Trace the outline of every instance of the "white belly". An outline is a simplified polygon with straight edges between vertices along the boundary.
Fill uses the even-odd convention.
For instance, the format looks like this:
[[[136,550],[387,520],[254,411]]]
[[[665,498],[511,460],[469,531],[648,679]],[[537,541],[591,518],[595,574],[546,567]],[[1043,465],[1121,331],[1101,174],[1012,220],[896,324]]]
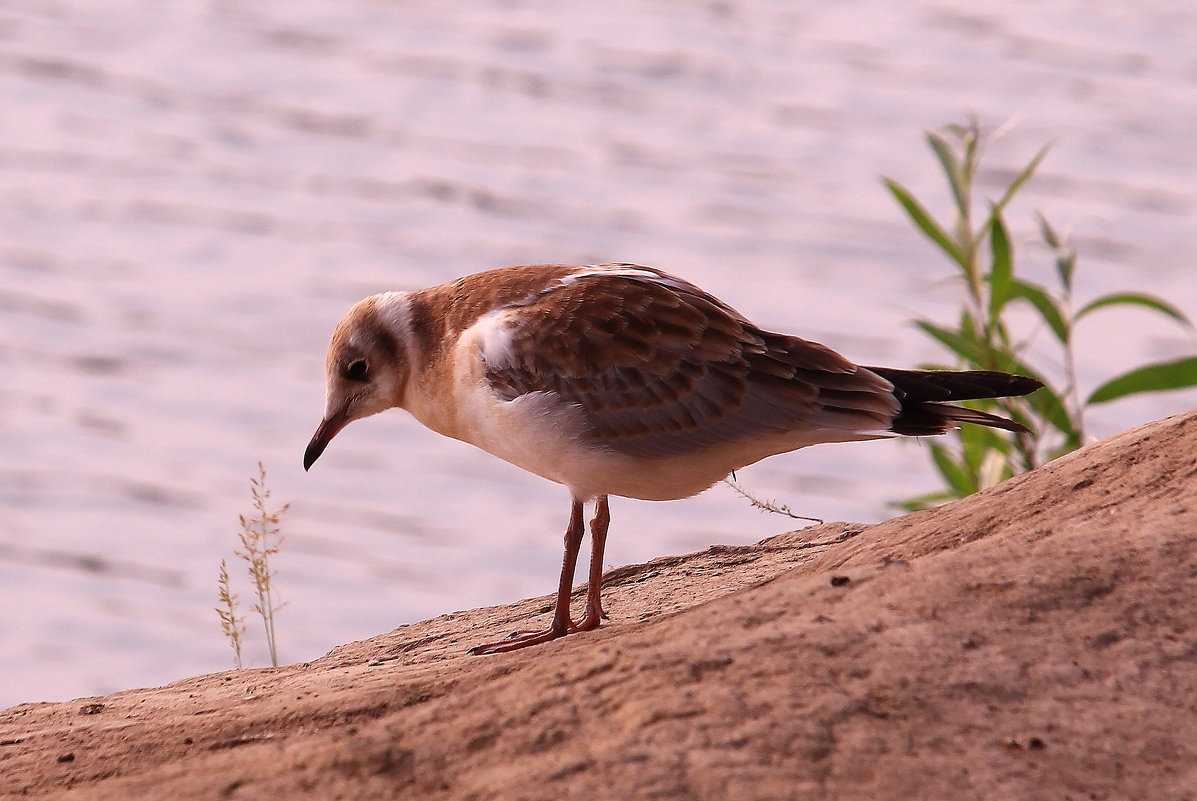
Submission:
[[[568,487],[575,498],[586,501],[603,494],[650,500],[672,500],[692,496],[710,487],[734,470],[769,456],[822,442],[870,439],[878,436],[840,430],[807,430],[745,442],[730,443],[696,453],[651,459],[637,458],[587,442],[587,428],[580,410],[563,403],[554,393],[534,392],[507,402],[495,394],[483,378],[484,364],[472,336],[463,337],[451,361],[452,367],[440,375],[428,375],[410,392],[406,406],[423,424],[443,435],[465,441],[525,470]]]

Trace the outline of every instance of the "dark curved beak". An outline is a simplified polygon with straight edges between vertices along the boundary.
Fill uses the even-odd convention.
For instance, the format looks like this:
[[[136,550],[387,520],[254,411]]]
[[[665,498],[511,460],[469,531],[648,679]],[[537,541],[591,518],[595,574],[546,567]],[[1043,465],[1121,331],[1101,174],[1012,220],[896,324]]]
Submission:
[[[339,413],[322,420],[306,449],[304,455],[303,464],[305,471],[320,457],[333,437],[348,424],[349,420],[347,414]]]

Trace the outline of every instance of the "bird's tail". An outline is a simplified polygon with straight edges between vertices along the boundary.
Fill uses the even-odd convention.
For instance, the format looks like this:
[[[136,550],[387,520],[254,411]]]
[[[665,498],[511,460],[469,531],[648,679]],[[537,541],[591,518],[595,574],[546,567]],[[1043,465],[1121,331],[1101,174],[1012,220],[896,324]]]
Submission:
[[[897,434],[915,436],[942,434],[961,421],[1016,432],[1029,432],[1028,428],[1020,423],[992,414],[954,405],[950,401],[1021,396],[1031,393],[1043,386],[1038,380],[996,371],[927,371],[869,367],[867,369],[891,382],[901,405],[900,413],[893,420],[891,430]]]

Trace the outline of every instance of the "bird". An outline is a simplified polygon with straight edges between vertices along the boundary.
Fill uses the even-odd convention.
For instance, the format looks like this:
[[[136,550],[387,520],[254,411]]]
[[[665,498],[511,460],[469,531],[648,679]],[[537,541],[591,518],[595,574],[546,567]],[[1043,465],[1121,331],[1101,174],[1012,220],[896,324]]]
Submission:
[[[502,653],[594,629],[607,617],[601,600],[603,556],[610,521],[609,496],[658,501],[693,497],[737,470],[767,457],[816,444],[943,434],[960,422],[1025,433],[1024,424],[951,402],[1025,395],[1043,386],[1037,379],[993,371],[908,370],[858,365],[822,344],[760,328],[720,299],[685,280],[652,267],[622,263],[594,265],[521,265],[483,271],[423,290],[382,292],[355,303],[334,328],[326,358],[326,401],[323,417],[305,450],[302,464],[307,471],[346,424],[394,408],[404,409],[432,431],[470,444],[568,489],[572,500],[552,621],[546,629],[522,632],[469,649],[474,654]],[[585,504],[594,502],[585,610],[578,621],[571,617],[572,582],[583,537]]]

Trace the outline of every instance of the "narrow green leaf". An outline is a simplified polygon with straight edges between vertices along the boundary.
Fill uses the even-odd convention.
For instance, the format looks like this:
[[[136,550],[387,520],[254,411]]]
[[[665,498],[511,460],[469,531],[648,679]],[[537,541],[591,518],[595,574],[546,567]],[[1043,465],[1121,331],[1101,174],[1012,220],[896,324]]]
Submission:
[[[1032,175],[1050,150],[1051,144],[1044,146],[1036,155],[1016,176],[1008,186],[1000,199],[992,205],[990,215],[981,229],[980,234],[985,235],[993,226],[1000,215],[1004,213],[1005,208],[1015,195]]]
[[[946,329],[924,320],[917,320],[915,325],[942,344],[966,362],[974,367],[985,369],[987,362],[983,347],[974,340],[957,332]]]
[[[1176,307],[1157,297],[1143,293],[1125,292],[1123,293],[1113,293],[1102,296],[1088,303],[1076,313],[1073,319],[1076,321],[1100,308],[1116,305],[1140,305],[1160,312],[1187,326],[1191,326],[1191,321]]]
[[[967,261],[960,247],[950,239],[943,229],[908,191],[898,183],[888,178],[883,178],[884,183],[920,230],[934,242],[954,261],[966,270]]]
[[[957,463],[945,447],[937,443],[930,443],[930,451],[934,462],[942,477],[960,498],[972,494],[977,491],[976,485],[961,465]]]
[[[1059,249],[1061,240],[1044,216],[1039,212],[1034,212],[1039,224],[1041,236],[1046,244],[1054,250]]]
[[[1051,461],[1064,455],[1080,448],[1082,444],[1080,432],[1078,431],[1066,435],[1065,439],[1055,448],[1050,451],[1047,455],[1047,461]]]
[[[1086,401],[1086,405],[1095,405],[1133,394],[1178,389],[1197,386],[1197,357],[1185,357],[1174,361],[1153,364],[1138,368],[1111,379],[1093,391]]]
[[[1071,293],[1073,277],[1076,263],[1076,252],[1064,242],[1041,213],[1036,212],[1041,235],[1044,241],[1054,252],[1057,271],[1066,293]]]
[[[954,353],[971,369],[997,370],[1033,378],[1047,385],[1045,379],[1019,358],[1016,353],[1009,351],[995,350],[974,338],[942,327],[926,320],[916,320],[913,324]]]
[[[1033,284],[1013,279],[1010,290],[1012,298],[1023,299],[1030,303],[1038,312],[1040,316],[1061,342],[1066,344],[1070,341],[1071,329],[1069,321],[1057,301],[1043,288]]]
[[[1071,295],[1072,287],[1072,278],[1075,272],[1077,257],[1076,251],[1069,247],[1065,247],[1058,251],[1055,262],[1057,273],[1060,277],[1066,293]]]
[[[990,235],[991,269],[989,274],[990,292],[989,315],[991,325],[1000,318],[1001,311],[1011,296],[1011,286],[1013,277],[1012,251],[1007,230],[1000,215],[995,215]]]
[[[1073,420],[1059,394],[1054,388],[1045,383],[1045,386],[1028,396],[1027,401],[1035,412],[1040,417],[1066,436],[1071,437],[1078,435],[1079,429],[1077,422]],[[1042,381],[1042,379],[1029,372],[1019,372],[1021,374],[1036,378]]]
[[[1005,453],[1010,449],[1009,441],[999,438],[989,429],[981,426],[963,425],[955,432],[961,443],[961,451],[963,462],[967,465],[973,486],[977,489],[981,488],[982,482],[980,478],[983,464],[988,453],[995,450]],[[975,407],[984,404],[968,404]]]
[[[998,317],[991,323],[991,339],[994,343],[993,348],[1000,350],[1004,350],[1012,352],[1016,352],[1017,349],[1012,347],[1010,338],[1006,324],[1002,318]]]
[[[975,137],[979,129],[979,123],[975,117],[970,117],[969,122],[964,125],[956,123],[952,123],[944,126],[944,130],[961,140],[962,145],[967,143],[970,134]]]
[[[966,306],[961,308],[959,325],[957,331],[973,337],[973,332],[978,331],[978,327],[970,309]]]
[[[968,206],[968,189],[965,183],[960,163],[950,145],[941,136],[927,131],[926,138],[929,145],[939,160],[947,179],[961,217],[967,216]]]
[[[970,184],[976,173],[979,162],[980,146],[982,138],[979,120],[973,116],[965,126],[953,126],[953,132],[960,138],[962,149],[962,166],[963,172]]]
[[[1033,174],[1051,149],[1051,143],[1041,148],[1032,160],[1018,174],[1007,188],[1000,200],[994,205],[994,209],[997,214],[1003,213],[1007,204]]]
[[[891,504],[908,512],[920,511],[960,497],[953,492],[941,490],[924,494],[906,500]]]

